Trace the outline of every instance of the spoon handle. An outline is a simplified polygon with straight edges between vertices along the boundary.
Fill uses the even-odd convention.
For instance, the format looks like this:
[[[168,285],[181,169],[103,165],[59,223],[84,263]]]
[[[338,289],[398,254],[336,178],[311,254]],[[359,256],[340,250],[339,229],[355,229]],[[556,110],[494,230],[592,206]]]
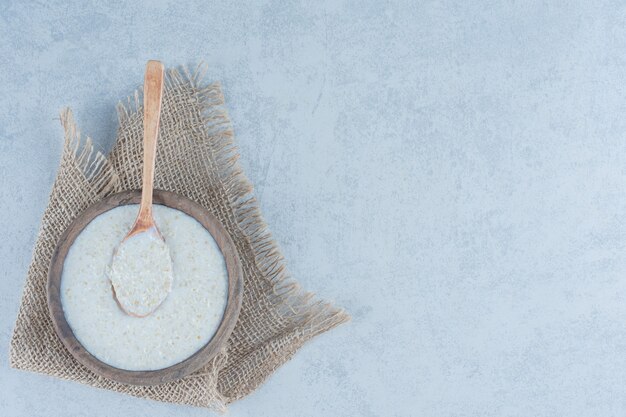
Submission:
[[[147,63],[144,82],[144,133],[143,150],[144,154],[142,196],[137,222],[148,228],[153,224],[152,213],[152,204],[154,175],[156,151],[163,91],[164,75],[164,67],[162,62],[152,60]]]

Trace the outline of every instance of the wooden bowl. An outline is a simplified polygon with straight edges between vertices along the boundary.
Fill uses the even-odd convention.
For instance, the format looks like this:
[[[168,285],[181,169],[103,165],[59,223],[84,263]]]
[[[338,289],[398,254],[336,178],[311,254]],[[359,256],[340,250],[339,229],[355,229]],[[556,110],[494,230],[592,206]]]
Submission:
[[[150,371],[133,371],[116,368],[101,361],[88,352],[76,338],[65,317],[61,301],[61,281],[65,257],[74,241],[83,229],[97,216],[116,207],[140,203],[141,191],[135,190],[112,195],[89,207],[72,222],[62,235],[56,247],[48,274],[47,291],[48,306],[56,332],[63,343],[76,360],[97,374],[120,383],[139,385],[152,385],[164,383],[181,378],[199,369],[215,356],[225,345],[236,323],[241,305],[243,286],[243,278],[240,260],[233,242],[224,228],[214,216],[198,204],[187,198],[171,192],[154,190],[153,203],[158,204],[179,210],[196,219],[213,236],[225,259],[228,278],[228,298],[222,320],[216,332],[210,341],[193,355],[179,363],[163,369]]]

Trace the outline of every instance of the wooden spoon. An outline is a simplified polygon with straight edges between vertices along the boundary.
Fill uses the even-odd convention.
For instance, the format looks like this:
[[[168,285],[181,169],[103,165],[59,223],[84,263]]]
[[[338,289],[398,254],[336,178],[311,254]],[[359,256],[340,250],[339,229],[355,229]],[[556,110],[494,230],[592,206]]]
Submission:
[[[172,263],[169,250],[154,220],[152,213],[153,185],[156,152],[164,78],[164,66],[158,61],[148,61],[146,68],[144,86],[144,142],[143,181],[140,208],[134,224],[114,253],[109,273],[114,295],[121,309],[131,316],[144,317],[152,313],[165,299],[171,289],[172,281]]]

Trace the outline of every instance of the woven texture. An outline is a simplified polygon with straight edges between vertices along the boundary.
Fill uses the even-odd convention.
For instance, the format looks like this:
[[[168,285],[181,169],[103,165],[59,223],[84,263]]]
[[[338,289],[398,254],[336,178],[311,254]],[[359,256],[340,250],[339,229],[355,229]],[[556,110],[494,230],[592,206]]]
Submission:
[[[233,144],[233,135],[219,84],[202,84],[200,70],[192,74],[169,69],[164,93],[154,187],[182,194],[202,205],[219,219],[234,241],[241,259],[244,275],[244,292],[241,312],[227,349],[197,372],[185,378],[158,386],[142,387],[120,384],[96,375],[75,361],[55,334],[46,303],[46,283],[48,270],[57,240],[74,218],[93,203],[112,193],[141,187],[143,122],[138,93],[128,104],[118,106],[119,127],[116,145],[108,157],[94,151],[90,139],[82,141],[68,109],[60,117],[65,130],[65,144],[60,166],[43,219],[35,247],[11,344],[10,360],[13,367],[42,373],[132,395],[161,401],[206,407],[223,411],[227,404],[252,392],[279,366],[289,359],[307,340],[348,320],[347,314],[301,290],[295,281],[288,276],[282,256],[262,219],[249,182],[237,164],[238,153]]]

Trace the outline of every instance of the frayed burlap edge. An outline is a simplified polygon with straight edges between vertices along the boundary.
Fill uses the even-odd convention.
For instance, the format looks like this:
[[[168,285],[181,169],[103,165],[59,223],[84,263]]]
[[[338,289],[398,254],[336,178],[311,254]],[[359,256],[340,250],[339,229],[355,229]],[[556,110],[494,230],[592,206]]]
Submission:
[[[11,367],[40,372],[134,395],[163,401],[203,406],[223,411],[225,404],[241,398],[254,390],[311,338],[348,320],[349,316],[342,310],[314,299],[313,294],[304,291],[288,274],[283,257],[263,220],[250,183],[237,162],[239,155],[233,141],[233,133],[219,84],[202,84],[202,78],[205,67],[199,66],[192,74],[185,69],[168,71],[164,109],[175,115],[172,119],[176,124],[181,115],[190,122],[181,128],[202,151],[206,151],[206,174],[213,197],[205,206],[213,212],[222,195],[226,203],[218,208],[226,227],[238,247],[247,272],[242,315],[229,342],[229,350],[201,371],[182,380],[185,384],[176,386],[136,387],[120,385],[96,376],[76,363],[58,341],[47,340],[50,356],[62,356],[63,360],[48,364],[33,345],[41,345],[41,332],[50,340],[51,321],[42,307],[41,291],[55,242],[74,217],[91,204],[109,194],[134,187],[138,181],[137,170],[142,161],[136,157],[141,120],[140,97],[138,92],[125,104],[118,105],[119,122],[118,141],[108,159],[94,149],[88,138],[82,147],[69,109],[60,116],[66,132],[66,141],[58,175],[43,219],[11,344]],[[49,213],[53,201],[63,201],[65,221],[58,222],[51,221]],[[77,201],[64,201],[65,196],[72,195],[71,187],[86,190],[87,197]],[[260,313],[266,316],[246,323],[246,318]],[[262,292],[253,297],[254,291],[246,297],[246,290],[253,287]],[[182,191],[163,183],[161,188],[177,192]],[[188,379],[203,380],[200,384],[188,384]],[[65,371],[81,368],[80,375]]]

